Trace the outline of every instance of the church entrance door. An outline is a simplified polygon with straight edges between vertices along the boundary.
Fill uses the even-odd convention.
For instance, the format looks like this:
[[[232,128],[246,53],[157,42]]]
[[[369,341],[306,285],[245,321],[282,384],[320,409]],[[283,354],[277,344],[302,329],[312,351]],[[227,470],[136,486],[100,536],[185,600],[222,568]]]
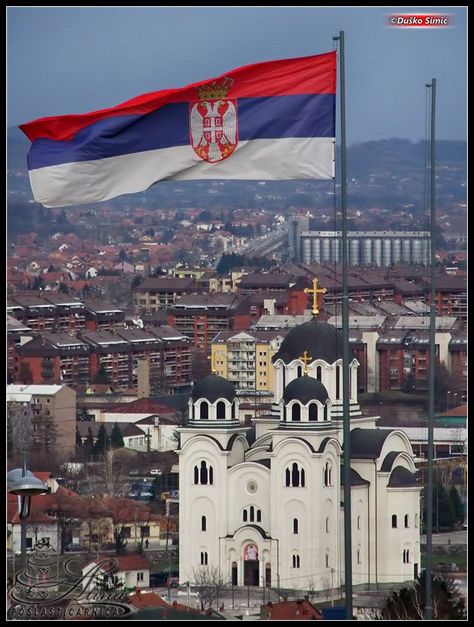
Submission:
[[[249,586],[259,586],[259,560],[246,560],[244,563],[244,585]]]

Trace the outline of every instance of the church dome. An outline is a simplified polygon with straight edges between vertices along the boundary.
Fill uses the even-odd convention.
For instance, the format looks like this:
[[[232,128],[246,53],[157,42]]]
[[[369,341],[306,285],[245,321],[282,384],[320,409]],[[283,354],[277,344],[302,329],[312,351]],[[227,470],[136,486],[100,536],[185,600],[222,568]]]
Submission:
[[[283,341],[279,350],[272,359],[274,364],[279,358],[286,364],[301,357],[306,349],[312,361],[319,359],[331,364],[342,357],[342,336],[339,330],[333,326],[313,318],[313,319],[292,329]]]
[[[194,383],[191,396],[194,401],[204,398],[213,404],[218,399],[224,398],[225,399],[232,403],[236,395],[236,392],[233,384],[226,379],[220,376],[214,374],[210,374],[199,380]]]
[[[313,400],[317,400],[324,404],[328,398],[328,393],[324,385],[318,380],[305,374],[304,376],[296,378],[287,385],[283,393],[283,400],[287,403],[293,400],[297,400],[304,405]]]

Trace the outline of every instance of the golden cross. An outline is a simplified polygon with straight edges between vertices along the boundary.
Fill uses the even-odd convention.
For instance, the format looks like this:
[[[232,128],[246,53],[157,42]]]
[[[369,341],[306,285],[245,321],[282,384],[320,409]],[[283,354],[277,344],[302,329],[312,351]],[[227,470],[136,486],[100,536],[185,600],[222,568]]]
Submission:
[[[303,361],[304,365],[304,374],[306,375],[308,372],[308,364],[312,359],[313,358],[309,355],[308,354],[306,350],[305,349],[303,356],[300,356],[299,359],[301,359]]]
[[[211,361],[211,372],[212,374],[216,374],[217,373],[216,364],[217,360],[217,356],[216,353],[212,353],[211,356],[208,356],[207,359]]]
[[[313,284],[313,289],[307,288],[304,289],[304,293],[309,294],[313,293],[313,301],[312,314],[313,318],[317,316],[319,312],[317,300],[317,293],[326,293],[328,289],[324,288],[318,289],[318,280],[315,276],[312,282]]]

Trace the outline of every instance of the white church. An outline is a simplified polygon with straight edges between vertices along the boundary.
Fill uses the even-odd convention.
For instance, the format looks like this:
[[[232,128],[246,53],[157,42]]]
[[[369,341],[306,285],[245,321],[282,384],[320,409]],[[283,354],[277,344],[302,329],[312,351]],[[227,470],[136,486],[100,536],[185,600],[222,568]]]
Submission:
[[[322,590],[344,585],[344,537],[342,387],[342,344],[340,332],[334,327],[317,319],[313,310],[313,319],[295,328],[286,336],[273,360],[276,384],[271,415],[256,419],[252,428],[242,426],[238,420],[238,399],[233,385],[223,377],[211,374],[195,382],[189,402],[189,423],[180,429],[179,466],[179,573],[180,581],[192,581],[194,572],[207,567],[219,568],[223,579],[234,585],[271,586],[279,589]],[[400,429],[376,428],[377,417],[364,414],[357,400],[357,360],[353,358],[350,368],[351,474],[351,509],[353,585],[401,582],[414,579],[420,571],[420,485],[416,482],[414,456],[408,437]]]

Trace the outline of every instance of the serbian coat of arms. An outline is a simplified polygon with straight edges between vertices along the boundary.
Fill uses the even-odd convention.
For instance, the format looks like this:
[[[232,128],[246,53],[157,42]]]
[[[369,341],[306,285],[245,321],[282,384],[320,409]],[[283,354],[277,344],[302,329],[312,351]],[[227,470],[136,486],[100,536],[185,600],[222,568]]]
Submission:
[[[198,156],[202,159],[211,163],[222,161],[233,153],[238,143],[237,116],[237,101],[233,99],[226,99],[227,93],[233,83],[232,78],[226,77],[220,82],[213,81],[208,84],[196,88],[201,101],[190,103],[190,127],[191,145]]]

